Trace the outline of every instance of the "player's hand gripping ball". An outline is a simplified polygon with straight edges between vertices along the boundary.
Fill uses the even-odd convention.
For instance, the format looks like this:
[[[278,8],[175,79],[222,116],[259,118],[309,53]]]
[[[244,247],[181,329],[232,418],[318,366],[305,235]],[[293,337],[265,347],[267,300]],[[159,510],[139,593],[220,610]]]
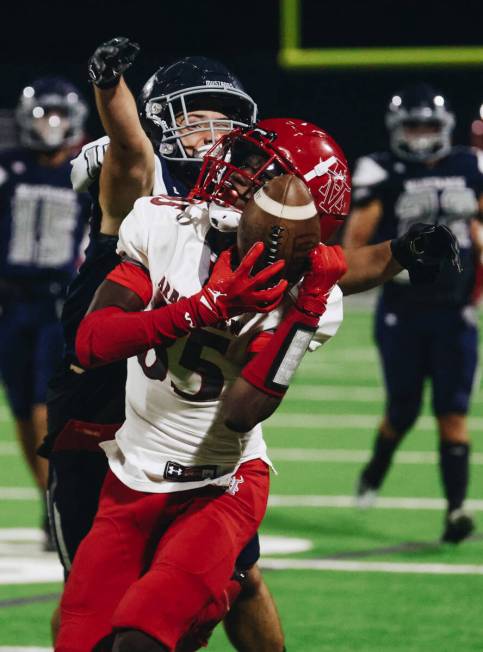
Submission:
[[[279,260],[285,260],[283,275],[290,283],[298,282],[308,267],[308,253],[320,242],[320,223],[318,213],[309,190],[303,181],[294,175],[286,174],[274,178],[256,191],[243,210],[237,234],[237,244],[239,255],[243,257],[255,242],[260,241],[265,245],[265,254],[258,263],[261,267]]]
[[[262,242],[257,242],[249,250],[236,269],[232,270],[233,247],[222,252],[218,259],[206,284],[199,295],[199,303],[209,308],[223,320],[247,312],[257,312],[268,313],[279,305],[287,288],[287,281],[282,279],[277,282],[275,279],[284,267],[284,261],[279,261],[265,266],[255,274],[254,268],[259,260],[263,255],[264,248]]]
[[[320,244],[309,253],[310,269],[305,275],[299,288],[296,306],[302,311],[312,316],[321,316],[325,311],[329,294],[336,283],[347,272],[347,265],[343,251],[340,246],[328,246]]]

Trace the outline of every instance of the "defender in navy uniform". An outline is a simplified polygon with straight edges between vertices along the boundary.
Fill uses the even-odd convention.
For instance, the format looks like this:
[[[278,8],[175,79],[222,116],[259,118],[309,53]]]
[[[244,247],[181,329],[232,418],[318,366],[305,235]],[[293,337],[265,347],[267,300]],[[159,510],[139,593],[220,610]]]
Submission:
[[[392,151],[363,156],[357,163],[354,174],[353,209],[344,240],[345,247],[357,247],[368,243],[398,236],[415,222],[442,224],[450,228],[458,240],[463,270],[459,275],[451,265],[444,265],[436,282],[431,283],[429,278],[413,278],[410,285],[405,271],[385,285],[378,304],[375,326],[375,336],[382,360],[387,397],[385,414],[378,431],[372,456],[359,478],[357,502],[361,507],[372,504],[390,466],[394,453],[402,439],[415,422],[420,412],[424,380],[430,378],[432,385],[432,406],[440,438],[440,470],[447,506],[442,541],[457,543],[469,535],[474,528],[473,518],[463,509],[468,485],[470,443],[466,420],[477,362],[477,326],[471,296],[474,283],[475,256],[471,233],[473,220],[482,214],[483,162],[474,150],[451,146],[451,134],[455,120],[445,98],[428,86],[420,84],[393,95],[386,117]]]
[[[9,404],[14,416],[19,440],[38,487],[43,494],[47,487],[47,464],[35,453],[47,430],[46,405],[47,383],[62,355],[63,343],[59,316],[67,284],[71,280],[80,256],[80,246],[89,215],[89,201],[86,195],[75,193],[71,188],[69,159],[81,143],[87,107],[78,90],[71,83],[59,78],[41,78],[23,89],[16,111],[21,147],[0,152],[0,371]]]
[[[146,83],[136,104],[122,76],[137,54],[138,46],[124,38],[116,38],[98,48],[89,62],[90,77],[94,84],[97,107],[108,136],[87,145],[73,162],[72,181],[75,190],[89,190],[93,201],[90,241],[85,261],[71,285],[62,316],[66,345],[65,357],[49,387],[49,433],[40,451],[50,459],[49,501],[58,549],[65,571],[69,571],[76,550],[90,528],[97,509],[99,495],[107,469],[107,459],[97,444],[106,439],[111,439],[123,421],[126,369],[124,362],[86,371],[82,369],[75,355],[74,343],[78,325],[85,314],[99,285],[119,261],[116,251],[118,228],[136,199],[149,194],[184,195],[196,179],[204,154],[221,134],[239,126],[254,123],[257,113],[256,104],[243,90],[238,80],[220,63],[203,57],[189,57],[159,69]],[[260,649],[282,650],[284,645],[282,631],[274,603],[255,563],[259,555],[258,537],[254,538],[237,561],[241,570],[249,569],[243,591],[225,623],[228,635],[237,649],[251,649],[255,639]],[[230,222],[232,213],[221,210],[210,216],[215,237],[223,239],[226,234],[214,232],[233,230],[237,225]],[[54,639],[58,625],[56,612],[52,620]]]

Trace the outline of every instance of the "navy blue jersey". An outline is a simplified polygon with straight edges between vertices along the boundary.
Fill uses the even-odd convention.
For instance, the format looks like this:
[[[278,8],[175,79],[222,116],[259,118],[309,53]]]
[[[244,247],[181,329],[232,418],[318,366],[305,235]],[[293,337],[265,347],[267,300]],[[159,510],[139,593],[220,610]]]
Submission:
[[[454,147],[448,155],[431,165],[402,161],[390,152],[376,153],[362,158],[357,162],[353,177],[353,206],[363,206],[376,199],[381,201],[383,214],[372,242],[378,242],[397,237],[406,232],[413,223],[446,224],[454,232],[460,247],[464,272],[460,275],[449,264],[444,266],[440,276],[435,284],[424,286],[410,286],[406,272],[386,283],[383,290],[385,300],[401,307],[415,305],[429,307],[436,305],[464,305],[469,302],[474,280],[475,265],[470,230],[470,220],[478,215],[478,197],[483,191],[483,164],[476,152],[468,148]]]
[[[49,167],[38,164],[36,153],[19,148],[0,152],[0,277],[3,286],[11,284],[34,293],[45,290],[50,294],[60,295],[72,276],[79,258],[79,249],[90,214],[90,199],[86,193],[78,194],[72,190],[70,178],[71,167],[68,161],[57,167]]]

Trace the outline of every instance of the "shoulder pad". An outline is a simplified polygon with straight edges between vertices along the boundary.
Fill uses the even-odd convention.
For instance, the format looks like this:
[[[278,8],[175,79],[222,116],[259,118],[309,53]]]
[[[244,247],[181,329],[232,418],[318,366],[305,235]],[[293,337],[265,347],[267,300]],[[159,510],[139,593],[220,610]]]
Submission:
[[[76,158],[71,161],[72,168],[71,173],[71,181],[73,189],[77,192],[81,192],[86,191],[93,182],[99,175],[107,147],[109,143],[109,136],[102,137],[83,146],[81,151]]]
[[[387,170],[372,156],[364,156],[357,160],[352,178],[353,186],[362,186],[375,185],[387,179],[389,175]]]

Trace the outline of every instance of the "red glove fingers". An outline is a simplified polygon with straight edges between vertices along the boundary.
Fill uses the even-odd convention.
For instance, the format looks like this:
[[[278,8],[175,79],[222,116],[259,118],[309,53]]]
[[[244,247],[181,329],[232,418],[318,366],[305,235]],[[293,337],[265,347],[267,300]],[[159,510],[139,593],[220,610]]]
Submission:
[[[320,244],[309,253],[310,271],[305,275],[299,290],[296,306],[302,311],[308,314],[316,316],[320,316],[325,312],[327,299],[331,289],[336,283],[347,271],[347,266],[342,248],[339,246],[328,246]]]
[[[236,270],[231,270],[231,257],[233,253],[233,248],[222,253],[215,266],[209,280],[199,295],[200,310],[207,309],[217,316],[220,321],[247,312],[267,312],[275,307],[282,299],[288,284],[286,280],[280,280],[274,287],[267,290],[266,286],[269,281],[278,275],[285,265],[283,259],[266,267],[253,276],[249,275],[253,267],[264,252],[264,244],[260,242],[254,245],[242,260]],[[200,318],[212,320],[204,315]]]

